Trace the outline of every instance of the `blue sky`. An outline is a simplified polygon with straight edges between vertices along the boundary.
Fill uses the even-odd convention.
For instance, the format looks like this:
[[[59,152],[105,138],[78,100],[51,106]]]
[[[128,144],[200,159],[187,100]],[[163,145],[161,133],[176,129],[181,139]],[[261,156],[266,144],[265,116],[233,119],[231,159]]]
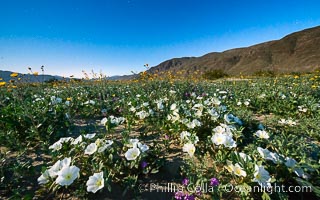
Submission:
[[[152,67],[170,58],[189,56],[198,56],[215,51],[222,51],[232,48],[243,47],[270,40],[279,39],[287,34],[307,28],[320,25],[320,1],[312,0],[291,1],[271,0],[175,0],[90,0],[0,0],[0,69],[27,73],[30,66],[35,71],[40,71],[40,66],[45,65],[45,73],[68,76],[73,75],[82,76],[82,70],[88,71],[102,72],[108,76],[115,75],[131,74],[131,71],[139,72],[145,69],[143,65],[147,63]]]

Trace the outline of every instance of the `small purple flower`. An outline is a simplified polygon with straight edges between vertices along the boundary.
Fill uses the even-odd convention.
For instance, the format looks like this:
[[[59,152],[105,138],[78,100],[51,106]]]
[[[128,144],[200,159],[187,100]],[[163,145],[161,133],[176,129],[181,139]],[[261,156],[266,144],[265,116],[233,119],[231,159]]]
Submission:
[[[175,193],[175,199],[179,200],[183,200],[184,194],[182,191],[179,191]]]
[[[147,167],[148,163],[146,161],[142,161],[141,164],[141,166],[143,169]]]
[[[184,198],[184,200],[195,200],[195,197],[193,195],[189,195],[187,194]]]
[[[210,185],[213,186],[218,186],[220,184],[218,179],[216,178],[211,178],[210,181]]]
[[[168,141],[169,137],[168,135],[164,135],[166,141],[167,139]]]
[[[187,186],[189,182],[189,179],[185,178],[182,180],[182,184],[185,186]]]

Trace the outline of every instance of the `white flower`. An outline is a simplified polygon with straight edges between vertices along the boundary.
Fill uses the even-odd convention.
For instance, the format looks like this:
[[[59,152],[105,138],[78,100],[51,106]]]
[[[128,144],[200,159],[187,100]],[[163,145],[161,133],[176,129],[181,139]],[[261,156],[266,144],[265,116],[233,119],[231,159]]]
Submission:
[[[89,177],[89,179],[86,184],[87,188],[87,192],[91,192],[96,193],[96,192],[104,187],[104,183],[103,172],[99,172],[101,173],[94,173],[94,175]]]
[[[86,103],[82,103],[85,105],[92,104],[90,105],[95,105],[95,101],[91,100],[88,101],[84,102]]]
[[[190,138],[191,134],[191,133],[187,131],[184,131],[180,133],[180,138],[181,140],[185,140],[186,139],[187,140],[189,136]]]
[[[106,117],[102,119],[100,123],[105,126],[108,121],[108,119]]]
[[[144,107],[150,106],[149,105],[149,103],[147,102],[145,102],[141,105]]]
[[[254,134],[261,139],[268,139],[269,137],[268,133],[265,131],[263,130],[259,130]]]
[[[240,102],[237,102],[237,105],[240,106],[242,105],[242,102],[238,101]]]
[[[157,103],[157,107],[159,110],[163,110],[164,107],[161,101],[158,101]]]
[[[135,112],[136,110],[136,108],[132,106],[129,110],[131,112]]]
[[[260,99],[264,99],[266,96],[266,94],[262,93],[264,94],[259,95],[258,98]]]
[[[177,105],[175,103],[170,106],[170,110],[176,110]]]
[[[307,112],[307,108],[305,108],[302,106],[298,106],[299,111],[302,112]]]
[[[232,137],[228,136],[227,135],[224,143],[224,146],[229,148],[233,148],[237,146],[235,141],[234,141]]]
[[[248,161],[253,159],[248,155],[244,153],[241,152],[237,154],[239,154],[239,155],[243,160],[247,162]]]
[[[88,134],[84,135],[84,138],[89,139],[91,139],[95,137],[96,133],[92,133],[94,134]]]
[[[296,122],[290,119],[288,119],[287,121],[286,119],[286,124],[290,126],[292,126],[296,125]]]
[[[220,91],[217,93],[222,94],[227,94],[227,91]]]
[[[138,148],[142,151],[140,152],[144,152],[148,150],[149,150],[149,146],[145,144],[141,144],[139,141],[137,144]]]
[[[187,127],[191,129],[195,128],[197,126],[201,126],[201,122],[196,119],[193,120],[193,121],[186,124]]]
[[[234,165],[229,161],[227,159],[227,166],[225,167],[230,173],[234,173],[235,175],[240,176],[246,177],[247,174],[246,173],[241,166],[237,163]]]
[[[250,102],[248,100],[244,102],[245,107],[246,106],[249,106]]]
[[[118,118],[113,116],[112,114],[109,118],[110,118],[110,122],[113,124],[118,125],[124,122],[125,120],[125,118],[121,117]]]
[[[180,118],[179,114],[177,112],[173,112],[172,116],[171,114],[169,115],[168,115],[167,119],[173,121],[171,122],[175,122],[179,120]]]
[[[82,137],[81,135],[79,136],[70,144],[75,145],[81,143],[83,138]]]
[[[137,116],[141,119],[143,119],[149,116],[149,113],[143,110],[141,111],[136,113]]]
[[[292,158],[286,157],[286,160],[285,165],[289,168],[294,168],[297,163],[297,161],[296,160]]]
[[[49,149],[52,149],[52,151],[57,151],[61,149],[62,147],[62,142],[61,144],[60,140],[56,142],[50,146],[49,145]]]
[[[71,158],[65,158],[62,160],[58,160],[53,166],[52,165],[50,169],[48,169],[49,176],[52,178],[56,177],[58,174],[58,173],[62,168],[70,166],[71,160]]]
[[[185,143],[187,144],[184,144],[183,148],[183,152],[187,152],[191,158],[193,156],[195,152],[195,148],[194,144],[190,143]]]
[[[277,122],[281,124],[286,124],[286,120],[285,119],[281,119]]]
[[[246,177],[247,174],[246,173],[243,169],[238,163],[236,163],[233,168],[233,172],[235,175],[240,176]]]
[[[221,133],[216,133],[211,137],[211,141],[216,145],[220,145],[225,144],[227,137],[225,134]]]
[[[48,170],[46,170],[37,180],[39,185],[40,184],[41,186],[41,184],[45,184],[49,182],[50,175]]]
[[[78,167],[74,166],[65,166],[67,167],[63,167],[58,173],[58,176],[55,182],[60,185],[63,186],[67,186],[73,183],[74,180],[78,177],[79,177],[79,173],[80,169]]]
[[[85,154],[86,154],[90,155],[96,152],[97,151],[97,147],[96,143],[92,143],[86,147],[84,155]]]
[[[108,140],[102,145],[100,145],[102,146],[98,148],[98,152],[101,153],[102,152],[113,144],[113,141],[112,140]]]
[[[215,111],[217,110],[213,108],[209,110],[208,111],[209,115],[211,115],[211,119],[215,121],[216,120],[218,119],[219,115],[217,111]]]
[[[139,155],[140,155],[140,151],[139,148],[136,147],[128,149],[126,153],[125,154],[126,159],[130,161],[132,160],[136,160]]]
[[[276,153],[271,152],[267,149],[264,149],[260,147],[257,147],[257,149],[260,154],[263,158],[267,160],[271,160],[272,162],[276,164],[281,163],[280,156]]]
[[[255,169],[253,182],[257,182],[260,186],[265,187],[270,187],[271,185],[270,180],[271,182],[271,178],[268,171],[263,168],[265,167],[261,166],[255,165]]]
[[[225,132],[225,128],[221,126],[218,126],[216,127],[212,130],[216,133],[224,134],[223,133]]]
[[[265,158],[269,157],[271,152],[267,149],[264,149],[260,147],[257,147],[258,152],[260,153],[261,157],[265,159]]]
[[[129,141],[129,145],[127,146],[132,147],[134,148],[137,147],[138,142],[139,144],[139,139],[135,139],[137,138],[133,139],[130,139]]]

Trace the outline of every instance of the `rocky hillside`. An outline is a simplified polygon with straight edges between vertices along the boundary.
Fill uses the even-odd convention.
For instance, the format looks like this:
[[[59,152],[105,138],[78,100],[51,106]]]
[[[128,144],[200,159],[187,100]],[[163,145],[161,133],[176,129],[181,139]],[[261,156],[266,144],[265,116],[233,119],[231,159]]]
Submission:
[[[163,71],[167,71],[169,70],[173,72],[184,70],[189,74],[196,70],[199,70],[203,72],[213,70],[222,70],[229,75],[246,74],[252,74],[261,71],[273,71],[277,73],[304,72],[312,71],[316,69],[320,68],[320,26],[319,26],[290,34],[279,40],[271,41],[244,48],[233,49],[222,52],[215,52],[204,55],[200,57],[190,57],[176,58],[165,61],[154,67],[150,68],[149,72]]]

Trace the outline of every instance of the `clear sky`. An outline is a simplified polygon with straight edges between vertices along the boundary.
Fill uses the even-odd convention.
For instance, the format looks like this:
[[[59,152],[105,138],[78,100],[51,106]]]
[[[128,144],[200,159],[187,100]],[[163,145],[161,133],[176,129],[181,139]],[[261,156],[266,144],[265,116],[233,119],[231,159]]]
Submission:
[[[170,58],[189,56],[198,56],[215,51],[222,51],[232,48],[243,47],[270,40],[279,39],[287,34],[307,28],[320,25],[320,0],[314,0],[174,0],[16,0],[0,0],[0,70],[9,70],[24,73],[28,72],[27,68],[31,66],[34,71],[40,71],[40,66],[44,65],[46,74],[70,76],[71,75],[82,76],[82,70],[99,72],[100,70],[108,76],[117,75],[131,74],[131,71],[139,72],[145,69],[143,65],[147,63],[152,67]]]

